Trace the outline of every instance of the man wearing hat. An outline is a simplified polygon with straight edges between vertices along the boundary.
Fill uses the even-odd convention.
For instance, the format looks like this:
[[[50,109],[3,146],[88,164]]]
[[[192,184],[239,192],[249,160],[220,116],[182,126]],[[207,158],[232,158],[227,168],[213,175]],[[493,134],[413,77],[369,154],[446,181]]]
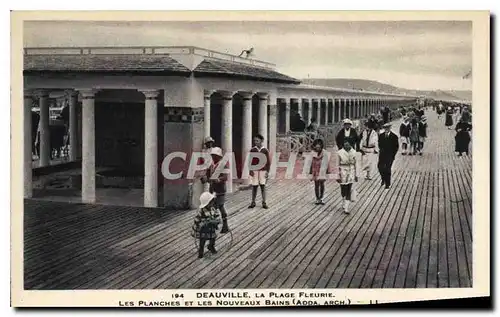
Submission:
[[[384,124],[389,122],[390,118],[390,114],[391,112],[389,108],[390,107],[384,106],[380,111],[383,118],[383,120]]]
[[[228,179],[228,174],[221,171],[228,167],[219,166],[223,157],[222,149],[218,147],[212,147],[210,152],[212,159],[212,164],[208,170],[206,176],[202,178],[202,183],[209,182],[209,192],[215,194],[215,204],[216,208],[220,211],[222,218],[222,225],[221,234],[226,233],[229,231],[227,219],[227,213],[224,206],[225,201],[226,187],[226,182]],[[214,175],[217,171],[218,175]]]
[[[373,130],[370,124],[367,121],[365,124],[366,128],[361,134],[360,148],[362,155],[363,167],[363,171],[366,171],[366,180],[372,180],[372,174],[375,170],[375,165],[377,157],[378,149],[377,150],[378,142],[378,136],[377,132]]]
[[[385,185],[386,190],[390,188],[391,180],[391,171],[392,165],[399,147],[399,144],[397,135],[391,131],[391,124],[386,122],[383,126],[384,131],[378,136],[379,157],[378,166],[379,171],[382,180],[381,185]]]
[[[339,132],[336,137],[336,143],[339,150],[343,148],[343,144],[348,141],[354,149],[358,152],[360,151],[359,142],[359,137],[355,129],[352,128],[352,121],[347,118],[343,120],[344,126]]]
[[[203,148],[202,152],[204,153],[211,154],[211,150],[215,145],[215,140],[210,136],[204,137]],[[207,181],[204,185],[204,190],[207,191],[209,190],[209,184]],[[200,158],[198,164],[199,166],[204,164],[204,159],[202,158]],[[203,171],[205,172],[202,171],[202,174],[205,175],[207,174],[207,170]]]

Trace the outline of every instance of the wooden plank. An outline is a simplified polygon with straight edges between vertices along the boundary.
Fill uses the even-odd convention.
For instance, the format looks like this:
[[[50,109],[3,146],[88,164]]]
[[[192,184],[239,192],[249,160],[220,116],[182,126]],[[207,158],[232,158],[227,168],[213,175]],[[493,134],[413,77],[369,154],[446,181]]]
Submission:
[[[448,206],[446,203],[447,195],[446,197],[445,190],[444,174],[442,170],[438,171],[439,189],[438,191],[439,195],[439,209],[437,210],[438,214],[438,281],[438,287],[449,287],[448,261],[447,248],[446,229],[447,225],[446,220],[446,213],[450,211],[448,211]]]
[[[452,194],[454,185],[452,178],[450,174],[454,171],[446,170],[444,172],[445,184],[444,188],[445,188],[446,201],[445,202],[448,206],[446,213],[445,211],[446,227],[447,250],[448,270],[448,287],[456,288],[460,286],[458,268],[456,245],[456,240],[458,237],[455,233],[454,229],[453,214],[457,213],[456,203],[452,202],[456,196]]]
[[[375,216],[378,220],[373,222],[373,226],[370,230],[371,234],[367,239],[363,245],[358,248],[357,255],[354,259],[358,261],[358,264],[352,263],[352,269],[348,269],[348,273],[352,272],[351,276],[347,275],[340,281],[339,287],[344,287],[359,288],[361,285],[363,277],[367,271],[368,266],[374,255],[376,247],[379,243],[384,228],[387,224],[390,216],[394,209],[392,208],[376,208],[381,211]]]
[[[118,268],[109,272],[100,279],[105,279],[105,282],[111,284],[118,278],[125,276],[139,274],[144,271],[145,265],[151,269],[161,264],[166,265],[165,258],[171,263],[175,261],[175,255],[180,255],[180,251],[189,252],[194,250],[194,242],[192,238],[189,238],[190,225],[194,216],[194,211],[189,212],[190,217],[183,221],[182,226],[183,230],[171,230],[171,226],[165,228],[163,232],[155,233],[155,238],[149,243],[149,247],[143,245],[150,240],[145,238],[140,243],[131,241],[128,243],[135,243],[135,250],[140,250],[145,255],[142,260],[135,263],[124,268]],[[247,202],[235,199],[237,203],[227,208],[229,222],[231,227],[239,222],[245,216],[243,210],[247,210]],[[177,246],[171,252],[164,252],[171,245]],[[272,203],[274,199],[270,199],[269,202]]]
[[[398,229],[396,233],[394,244],[392,247],[392,252],[388,267],[384,279],[383,284],[383,288],[394,287],[396,276],[402,257],[405,239],[412,236],[407,230],[410,216],[416,204],[415,200],[423,194],[421,193],[422,187],[422,181],[420,176],[420,172],[415,172],[411,171],[411,181],[412,187],[409,193],[407,193],[408,197],[407,204],[405,208],[401,223],[397,224]],[[401,276],[405,276],[405,272],[400,272]]]
[[[367,270],[372,270],[377,273],[372,277],[365,275],[361,276],[360,288],[372,287],[374,277],[383,272],[383,269],[379,269],[381,259],[389,239],[390,233],[398,215],[399,205],[408,187],[406,184],[408,182],[410,175],[406,172],[402,172],[398,182],[398,186],[400,190],[386,201],[388,207],[384,208],[390,210],[390,213],[386,219],[382,226],[377,227],[377,233],[380,237],[373,254],[367,266]]]
[[[337,288],[348,287],[349,283],[348,282],[355,272],[355,268],[358,261],[354,256],[356,250],[362,246],[363,249],[367,247],[365,245],[361,246],[361,242],[356,249],[349,248],[347,252],[342,259],[339,265],[340,267],[344,267],[344,271],[341,270],[337,273],[338,270],[336,270],[330,279],[330,283],[326,285]],[[344,284],[338,282],[344,275],[348,276]],[[368,225],[377,227],[376,226],[378,223],[375,218],[372,224]],[[361,228],[359,233],[365,232],[366,234],[367,228]],[[368,236],[367,241],[369,241],[372,237]],[[343,259],[348,259],[351,261],[346,261]],[[349,252],[350,250],[354,250],[354,252]],[[381,208],[379,209],[385,210],[385,208]],[[346,262],[342,265],[342,261]],[[358,259],[362,257],[358,256]]]
[[[415,288],[417,283],[417,276],[419,261],[421,258],[425,258],[428,254],[428,250],[425,250],[422,257],[421,254],[421,249],[424,238],[424,220],[430,208],[428,204],[428,199],[430,191],[430,172],[423,172],[423,181],[422,192],[417,204],[414,205],[413,209],[416,213],[415,220],[412,216],[412,223],[409,227],[410,229],[407,234],[409,238],[405,242],[404,250],[406,251],[401,262],[396,275],[395,288]]]
[[[265,216],[260,218],[260,223],[266,223],[268,226],[258,226],[258,223],[253,222],[249,223],[249,227],[248,230],[253,234],[243,234],[242,239],[237,239],[237,243],[233,247],[235,251],[229,255],[224,255],[224,256],[215,258],[212,264],[216,267],[224,267],[219,265],[221,261],[226,260],[232,261],[236,258],[242,257],[241,253],[245,251],[251,254],[250,250],[240,247],[247,245],[252,245],[257,246],[250,249],[253,250],[261,244],[261,240],[265,240],[266,234],[270,236],[273,234],[274,224],[278,224],[281,219],[276,219],[275,214],[270,213],[269,210],[261,210],[265,212]],[[183,273],[176,272],[177,279],[182,278],[188,278],[188,275],[195,275],[198,271],[196,270],[197,264],[192,264],[181,268]],[[283,200],[284,205],[291,202],[288,200]],[[164,279],[159,283],[167,283],[166,279]],[[289,218],[293,220],[293,216]],[[200,269],[207,269],[206,267]],[[258,229],[255,229],[256,225]],[[167,282],[171,284],[171,281]]]
[[[288,243],[286,243],[286,250],[290,251],[294,249],[296,250],[295,255],[301,251],[301,253],[308,253],[309,249],[304,250],[303,245],[308,245],[306,243],[310,241],[310,237],[308,240],[302,240],[301,243],[293,243],[298,240],[292,237]],[[297,262],[296,256],[291,256],[287,262],[282,255],[274,260],[274,263],[282,263],[283,265],[282,270],[281,268],[280,273],[282,272],[285,266],[284,262],[285,263],[289,264],[292,260]],[[309,236],[312,237],[314,233],[320,231],[322,227],[326,225],[329,221],[320,221],[320,227],[316,228],[315,227],[309,228],[305,228],[306,232],[309,232]],[[257,278],[257,282],[247,285],[252,288],[259,286],[261,282],[265,278]],[[339,186],[337,184],[337,197],[336,204],[338,207],[341,203]],[[264,277],[272,273],[270,272],[260,275]],[[356,203],[352,206],[353,210],[356,206]],[[317,240],[311,240],[315,243],[317,243]],[[363,187],[361,187],[357,190],[362,190]],[[363,185],[366,185],[366,181]],[[276,277],[278,274],[276,272]],[[340,211],[338,214],[340,215]],[[244,284],[241,286],[245,286]]]
[[[415,179],[411,171],[406,171],[407,176],[406,180],[401,187],[405,189],[401,191],[398,198],[394,204],[395,208],[397,208],[395,217],[392,219],[388,237],[380,257],[377,267],[377,273],[372,282],[372,288],[378,288],[385,287],[384,283],[388,272],[388,270],[398,236],[398,230],[405,214],[400,209],[402,202],[413,190],[416,185]]]
[[[321,275],[319,276],[314,284],[309,284],[319,288],[327,286],[329,282],[330,278],[336,267],[338,262],[344,253],[349,244],[344,244],[345,239],[350,235],[352,236],[356,234],[351,233],[351,229],[355,233],[362,221],[351,222],[348,227],[349,231],[340,233],[340,237],[343,237],[338,241],[341,241],[339,245],[334,249],[335,251],[331,256],[326,257],[325,268],[319,272]],[[384,199],[391,195],[390,190],[386,190],[379,186],[379,191],[384,193],[380,195],[384,197],[380,201],[380,207],[376,206],[381,209],[386,209],[388,200]],[[372,209],[367,208],[368,212],[368,216],[363,214],[364,220],[372,213]],[[398,189],[398,181],[395,180],[395,183],[393,189]],[[310,283],[314,281],[314,279],[311,279]],[[393,195],[394,198],[396,195]],[[313,278],[315,277],[313,274]]]
[[[432,174],[433,178],[433,189],[432,204],[430,224],[430,230],[428,238],[429,250],[428,259],[423,259],[427,261],[427,271],[425,277],[425,284],[417,284],[417,287],[422,287],[437,288],[438,258],[438,244],[437,246],[438,238],[438,216],[437,214],[439,209],[438,200],[438,190],[439,184],[437,172]]]
[[[156,268],[153,268],[154,272],[148,279],[137,279],[127,287],[147,288],[150,287],[164,287],[170,286],[172,276],[180,276],[182,271],[189,271],[192,275],[196,275],[197,271],[194,269],[206,262],[197,260],[197,253],[193,245],[191,254],[179,252],[178,257],[175,257],[170,263],[166,264],[161,262],[157,262]],[[259,208],[259,209],[247,210],[248,213],[257,217],[259,214],[262,219],[269,219],[269,214],[268,210]],[[245,240],[241,240],[238,231],[234,231],[234,238],[236,242],[233,244],[233,248],[237,250],[239,246],[244,245]],[[246,226],[241,229],[245,230],[251,230],[254,222],[246,220]],[[233,253],[223,255],[224,258],[233,256]],[[211,263],[220,260],[220,257],[215,257]],[[117,287],[124,287],[120,285],[126,282],[126,280],[117,285]],[[247,240],[254,237],[251,235],[247,235]],[[245,231],[241,234],[243,235]],[[191,238],[189,238],[191,243]]]
[[[453,230],[455,239],[454,240],[456,252],[456,262],[459,278],[457,287],[470,287],[470,283],[469,276],[467,268],[467,262],[465,254],[464,243],[464,239],[461,228],[459,217],[460,209],[464,208],[460,200],[461,195],[459,186],[458,181],[457,173],[451,173],[450,177],[454,186],[452,186],[451,203],[456,205],[455,211],[452,216],[453,226],[454,230]]]
[[[280,273],[276,278],[276,280],[268,281],[264,281],[262,287],[272,287],[270,286],[281,287],[288,279],[291,286],[293,284],[310,264],[313,259],[321,249],[323,249],[329,236],[328,233],[333,231],[335,225],[339,223],[340,217],[334,220],[330,216],[329,226],[324,227],[324,229],[320,230],[315,237],[313,245],[306,246],[307,252],[300,252],[298,258],[286,265],[286,268],[290,268]],[[375,186],[369,182],[364,181],[358,188],[359,194],[359,200],[363,204],[355,211],[358,213],[366,208],[363,206],[370,201],[375,191]],[[339,204],[342,202],[339,198]]]

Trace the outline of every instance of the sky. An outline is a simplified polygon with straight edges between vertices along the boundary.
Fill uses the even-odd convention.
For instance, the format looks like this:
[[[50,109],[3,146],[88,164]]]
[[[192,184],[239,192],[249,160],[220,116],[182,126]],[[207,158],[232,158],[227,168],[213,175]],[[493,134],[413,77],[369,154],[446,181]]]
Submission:
[[[250,21],[127,22],[51,21],[31,21],[24,24],[24,47],[57,46],[196,46],[230,54],[239,55],[243,49],[254,48],[253,58],[274,63],[279,72],[297,78],[350,78],[374,80],[404,88],[428,90],[471,90],[472,81],[461,78],[472,69],[472,23],[467,21],[362,21],[358,22],[324,21],[272,21],[266,22]]]

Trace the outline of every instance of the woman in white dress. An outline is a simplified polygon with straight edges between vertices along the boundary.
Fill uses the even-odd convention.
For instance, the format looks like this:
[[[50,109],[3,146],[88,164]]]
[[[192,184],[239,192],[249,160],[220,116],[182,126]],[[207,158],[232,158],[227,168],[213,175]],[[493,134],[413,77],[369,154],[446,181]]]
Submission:
[[[338,158],[339,172],[338,176],[337,181],[340,185],[341,189],[341,193],[343,201],[343,209],[344,213],[349,213],[349,205],[351,200],[351,196],[353,183],[358,181],[358,175],[357,164],[356,151],[352,147],[349,142],[345,142],[343,148],[337,152],[338,154]]]

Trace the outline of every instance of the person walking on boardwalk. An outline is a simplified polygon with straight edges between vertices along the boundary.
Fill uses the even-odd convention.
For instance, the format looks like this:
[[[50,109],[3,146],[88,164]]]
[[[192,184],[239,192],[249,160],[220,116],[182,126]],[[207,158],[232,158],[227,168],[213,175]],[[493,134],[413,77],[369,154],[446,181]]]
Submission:
[[[345,142],[348,142],[355,151],[359,151],[359,137],[355,129],[352,128],[352,121],[347,118],[343,120],[344,127],[343,125],[343,127],[338,133],[336,137],[336,144],[339,150],[342,149]]]
[[[362,132],[361,137],[360,146],[360,150],[362,154],[363,167],[363,171],[366,171],[366,179],[371,181],[372,176],[375,171],[375,166],[377,158],[378,150],[378,133],[372,129],[370,125],[366,123],[366,129]]]
[[[391,184],[391,168],[398,150],[399,146],[398,138],[396,134],[391,131],[391,125],[387,123],[383,125],[384,131],[378,136],[379,138],[378,145],[379,149],[379,153],[378,168],[381,178],[381,185],[385,185],[385,189],[389,189]]]
[[[327,175],[331,174],[330,161],[330,153],[324,149],[324,143],[322,139],[317,139],[313,141],[312,148],[312,159],[310,172],[311,178],[314,182],[316,200],[315,205],[324,205],[323,201],[325,188],[325,183]]]
[[[222,225],[221,234],[229,232],[227,217],[227,213],[224,206],[225,202],[226,186],[226,182],[228,179],[228,174],[222,171],[229,166],[222,167],[220,164],[223,157],[222,149],[218,147],[213,147],[210,152],[212,159],[212,163],[210,167],[207,172],[206,176],[202,178],[202,183],[209,182],[209,192],[215,194],[215,207],[220,211],[222,218]]]
[[[467,106],[464,106],[463,110],[460,118],[465,122],[469,122],[470,124],[472,120],[471,115],[469,111]]]
[[[257,153],[261,153],[265,155],[266,159],[265,165],[261,169],[257,171],[250,169],[250,173],[252,188],[252,199],[251,203],[248,208],[253,208],[257,205],[255,203],[258,190],[259,185],[260,186],[262,198],[262,206],[264,209],[268,209],[268,206],[266,202],[266,184],[270,167],[270,155],[268,149],[263,146],[264,137],[258,133],[253,139],[253,143],[254,145],[250,152]],[[258,165],[258,158],[253,158],[252,162],[252,166]]]
[[[452,129],[453,123],[453,116],[454,112],[452,108],[450,107],[449,106],[446,112],[445,121],[445,126],[449,128],[447,129]]]
[[[422,116],[420,121],[419,122],[418,126],[419,142],[419,155],[421,155],[423,154],[423,150],[424,144],[426,140],[427,136],[427,124],[426,117],[424,116]]]
[[[410,124],[409,136],[410,144],[410,150],[409,155],[417,155],[417,154],[419,150],[419,128],[418,130],[419,123],[418,116],[417,118],[416,116],[411,119]]]
[[[458,156],[462,156],[462,152],[468,155],[469,151],[469,144],[471,139],[469,131],[471,131],[472,127],[472,126],[469,122],[464,120],[463,116],[457,124],[455,130],[456,130],[455,143],[455,152],[458,152]]]
[[[444,107],[442,103],[440,102],[438,106],[437,107],[438,120],[439,119],[441,118],[441,113],[442,115],[444,111]]]
[[[390,117],[391,111],[387,106],[385,106],[381,109],[381,113],[383,118],[383,122],[384,124],[389,122],[390,121]]]
[[[215,141],[211,136],[207,136],[206,138],[205,136],[202,152],[209,155],[211,154],[211,150],[214,146],[215,148]],[[204,189],[205,191],[209,191],[209,186],[210,186],[209,182],[205,182],[204,185]],[[200,158],[198,162],[198,165],[203,165],[204,163],[204,158]],[[203,176],[207,174],[207,170],[203,171],[201,171]]]
[[[216,207],[216,195],[209,192],[203,192],[200,197],[200,205],[197,213],[194,219],[194,223],[192,227],[193,235],[195,238],[199,240],[198,251],[198,258],[203,258],[205,245],[207,241],[209,241],[208,250],[215,255],[217,252],[215,248],[215,242],[217,235],[217,231],[220,220],[219,213]]]
[[[405,117],[402,122],[400,126],[399,132],[402,146],[402,155],[406,155],[408,151],[408,146],[410,143],[410,139],[409,141],[410,135],[410,129],[411,129],[410,125],[410,121],[409,117]]]
[[[349,213],[349,205],[352,197],[351,196],[353,188],[353,183],[358,181],[357,161],[356,156],[356,152],[348,141],[346,141],[343,146],[338,152],[338,162],[337,160],[339,166],[337,182],[340,184],[341,194],[343,202],[343,212],[347,214]]]

